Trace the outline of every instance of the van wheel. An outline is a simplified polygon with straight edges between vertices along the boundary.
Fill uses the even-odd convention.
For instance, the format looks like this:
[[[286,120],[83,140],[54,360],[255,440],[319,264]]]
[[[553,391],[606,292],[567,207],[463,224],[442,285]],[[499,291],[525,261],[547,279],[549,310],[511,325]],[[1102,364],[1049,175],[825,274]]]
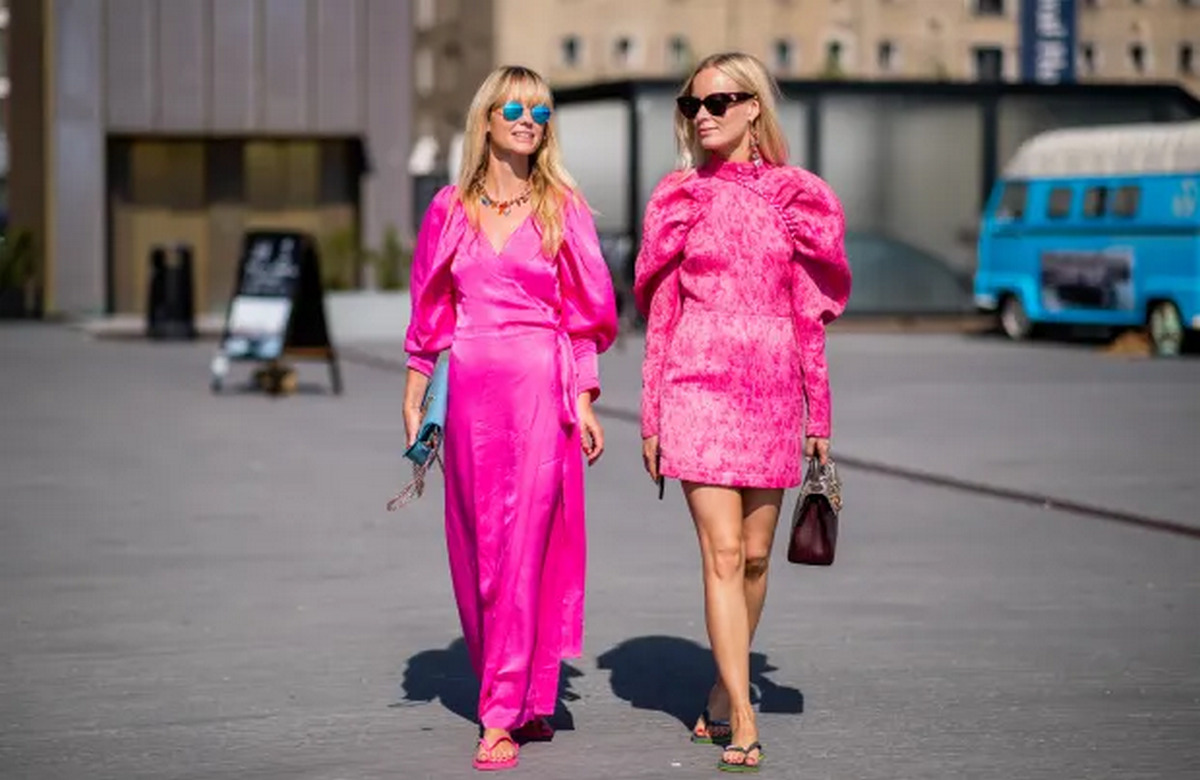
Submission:
[[[1027,339],[1032,332],[1032,324],[1018,295],[1006,295],[1003,300],[1000,308],[999,319],[1002,330],[1011,340],[1020,341]]]
[[[1171,357],[1179,355],[1182,349],[1184,334],[1183,322],[1178,309],[1171,301],[1161,301],[1152,305],[1148,319],[1148,329],[1155,354],[1160,357]]]

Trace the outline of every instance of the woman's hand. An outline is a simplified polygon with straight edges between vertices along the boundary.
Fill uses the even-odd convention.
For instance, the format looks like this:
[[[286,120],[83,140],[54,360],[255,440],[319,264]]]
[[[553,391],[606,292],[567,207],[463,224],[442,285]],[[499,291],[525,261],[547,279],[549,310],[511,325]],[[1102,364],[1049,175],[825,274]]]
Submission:
[[[413,445],[419,431],[422,415],[419,407],[414,408],[406,404],[403,411],[406,436],[406,449]]]
[[[828,438],[816,437],[807,437],[805,447],[805,453],[806,457],[811,458],[818,455],[822,466],[828,463],[830,447],[830,441]]]
[[[406,436],[406,449],[412,446],[418,433],[423,415],[420,406],[430,379],[422,373],[410,368],[407,373],[403,407],[403,413]]]
[[[643,454],[644,466],[653,481],[657,482],[659,478],[658,463],[659,437],[655,435],[643,439]]]
[[[603,430],[595,415],[592,405],[590,392],[586,392],[579,395],[577,402],[577,407],[580,429],[581,440],[583,451],[587,458],[589,466],[595,464],[604,452],[604,437]]]

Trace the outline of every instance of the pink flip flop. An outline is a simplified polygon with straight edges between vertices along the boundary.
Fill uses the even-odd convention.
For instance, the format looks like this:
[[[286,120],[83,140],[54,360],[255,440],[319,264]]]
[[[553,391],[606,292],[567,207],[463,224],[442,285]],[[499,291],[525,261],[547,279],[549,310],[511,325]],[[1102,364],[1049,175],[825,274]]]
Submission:
[[[490,758],[495,748],[502,742],[508,741],[514,747],[514,753],[511,758],[503,760],[480,760],[478,749],[472,763],[474,768],[478,770],[485,771],[501,770],[515,768],[519,761],[519,747],[513,739],[507,736],[501,736],[489,745],[484,738],[480,738],[479,745]]]

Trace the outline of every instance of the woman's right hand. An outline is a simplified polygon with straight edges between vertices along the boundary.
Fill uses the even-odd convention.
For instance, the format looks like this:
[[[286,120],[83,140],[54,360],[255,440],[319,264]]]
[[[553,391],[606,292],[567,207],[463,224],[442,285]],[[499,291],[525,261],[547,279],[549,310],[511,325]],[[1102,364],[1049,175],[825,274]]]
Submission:
[[[643,439],[643,455],[644,465],[652,480],[656,482],[659,478],[658,463],[659,437],[655,435]]]
[[[415,408],[405,404],[403,413],[406,435],[406,449],[412,446],[419,431],[422,415],[419,406]]]
[[[403,412],[406,436],[406,449],[412,446],[419,431],[422,418],[421,403],[430,380],[427,376],[409,367],[407,374],[403,405]]]

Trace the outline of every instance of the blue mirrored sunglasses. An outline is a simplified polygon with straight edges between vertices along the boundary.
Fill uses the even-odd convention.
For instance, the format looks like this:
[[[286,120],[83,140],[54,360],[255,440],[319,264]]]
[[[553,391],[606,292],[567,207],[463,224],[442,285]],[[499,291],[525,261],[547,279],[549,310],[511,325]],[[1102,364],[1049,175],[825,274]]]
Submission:
[[[513,100],[506,103],[501,108],[503,117],[507,121],[511,122],[519,120],[525,113],[525,105],[518,101]],[[539,104],[530,109],[531,118],[537,125],[544,125],[549,121],[552,111],[550,107],[544,104]]]

